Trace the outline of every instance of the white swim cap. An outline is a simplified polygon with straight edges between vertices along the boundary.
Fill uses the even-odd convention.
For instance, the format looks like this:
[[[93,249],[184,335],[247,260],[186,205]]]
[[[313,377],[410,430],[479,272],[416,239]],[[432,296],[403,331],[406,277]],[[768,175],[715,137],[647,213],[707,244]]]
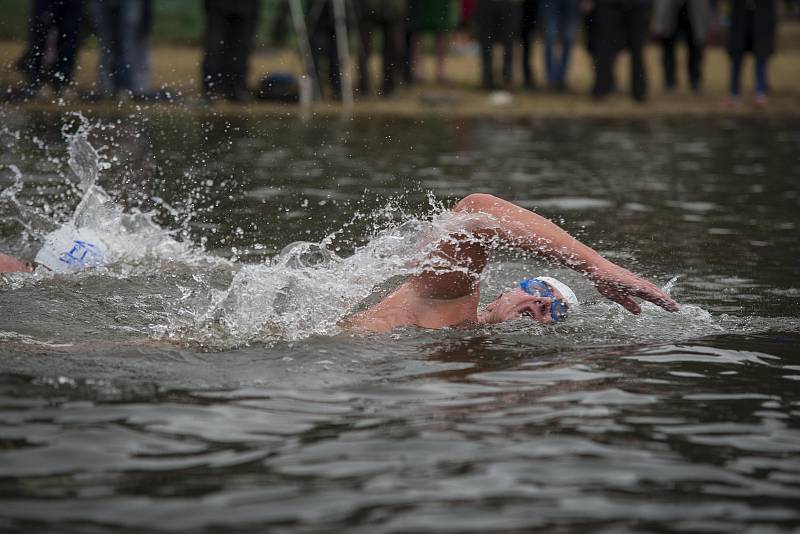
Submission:
[[[34,261],[52,271],[61,273],[78,271],[87,268],[103,265],[105,256],[105,247],[98,235],[93,230],[82,228],[76,228],[71,225],[65,225],[46,236],[42,247],[37,254]]]
[[[545,282],[562,295],[567,304],[572,308],[578,307],[578,301],[577,297],[570,287],[555,278],[544,276],[538,276],[537,278],[542,281]]]

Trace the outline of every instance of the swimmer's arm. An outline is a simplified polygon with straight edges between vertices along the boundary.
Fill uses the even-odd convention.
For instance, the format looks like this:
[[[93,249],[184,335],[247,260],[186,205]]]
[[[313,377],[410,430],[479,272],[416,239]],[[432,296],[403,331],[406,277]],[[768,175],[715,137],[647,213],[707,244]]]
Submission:
[[[36,266],[31,263],[23,262],[11,256],[1,253],[0,254],[0,273],[27,272],[32,272]]]
[[[488,220],[477,222],[473,231],[475,235],[498,238],[505,245],[534,253],[580,272],[589,278],[603,296],[620,304],[632,313],[640,313],[640,307],[631,297],[637,297],[650,301],[670,311],[678,311],[679,305],[655,285],[604,258],[598,253],[571,236],[565,231],[547,219],[528,210],[491,195],[483,194],[472,194],[458,202],[452,211],[470,213],[483,213],[491,216]],[[478,259],[485,260],[485,256]]]

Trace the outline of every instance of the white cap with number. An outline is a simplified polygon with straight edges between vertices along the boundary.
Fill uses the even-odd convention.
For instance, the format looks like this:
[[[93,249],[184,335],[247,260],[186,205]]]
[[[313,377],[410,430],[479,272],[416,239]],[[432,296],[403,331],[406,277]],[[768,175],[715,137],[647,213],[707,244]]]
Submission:
[[[104,263],[106,247],[96,232],[85,228],[76,228],[70,225],[65,225],[46,236],[42,247],[35,257],[34,261],[52,271],[62,273],[79,271],[87,268],[96,267]]]

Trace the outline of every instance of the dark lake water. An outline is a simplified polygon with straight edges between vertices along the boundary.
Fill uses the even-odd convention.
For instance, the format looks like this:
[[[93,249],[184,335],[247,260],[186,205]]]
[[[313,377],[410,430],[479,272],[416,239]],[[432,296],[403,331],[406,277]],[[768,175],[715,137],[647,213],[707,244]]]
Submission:
[[[0,531],[142,531],[399,532],[796,532],[800,524],[800,138],[800,121],[734,119],[473,121],[467,120],[206,119],[183,115],[91,117],[82,127],[80,117],[0,109],[0,250],[31,260],[45,234],[69,220],[94,227],[117,251],[109,266],[72,275],[0,275]],[[501,255],[484,276],[486,300],[527,273],[548,272],[573,284],[583,305],[574,317],[556,327],[542,327],[525,320],[493,327],[432,331],[409,328],[378,336],[339,333],[336,321],[396,285],[407,269],[415,234],[435,226],[441,208],[474,191],[497,194],[549,217],[611,259],[669,288],[684,309],[673,315],[648,305],[638,317],[604,301],[580,275],[521,256]],[[82,193],[68,159],[91,153],[83,139],[100,152],[98,183]]]

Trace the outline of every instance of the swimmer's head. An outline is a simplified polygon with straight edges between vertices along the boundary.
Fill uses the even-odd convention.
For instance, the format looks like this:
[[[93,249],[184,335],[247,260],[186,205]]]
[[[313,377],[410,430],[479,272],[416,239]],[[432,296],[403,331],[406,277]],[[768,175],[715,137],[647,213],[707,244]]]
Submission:
[[[81,228],[76,228],[70,225],[65,225],[46,236],[42,247],[37,254],[34,261],[52,271],[57,272],[73,272],[101,265],[104,263],[104,246],[98,235],[89,229]]]
[[[538,322],[545,324],[551,324],[562,320],[577,307],[578,303],[576,295],[566,284],[550,277],[524,278],[514,290],[501,294],[491,303],[487,306],[486,311],[482,316],[482,322],[495,323],[513,319],[523,316],[528,316]]]

